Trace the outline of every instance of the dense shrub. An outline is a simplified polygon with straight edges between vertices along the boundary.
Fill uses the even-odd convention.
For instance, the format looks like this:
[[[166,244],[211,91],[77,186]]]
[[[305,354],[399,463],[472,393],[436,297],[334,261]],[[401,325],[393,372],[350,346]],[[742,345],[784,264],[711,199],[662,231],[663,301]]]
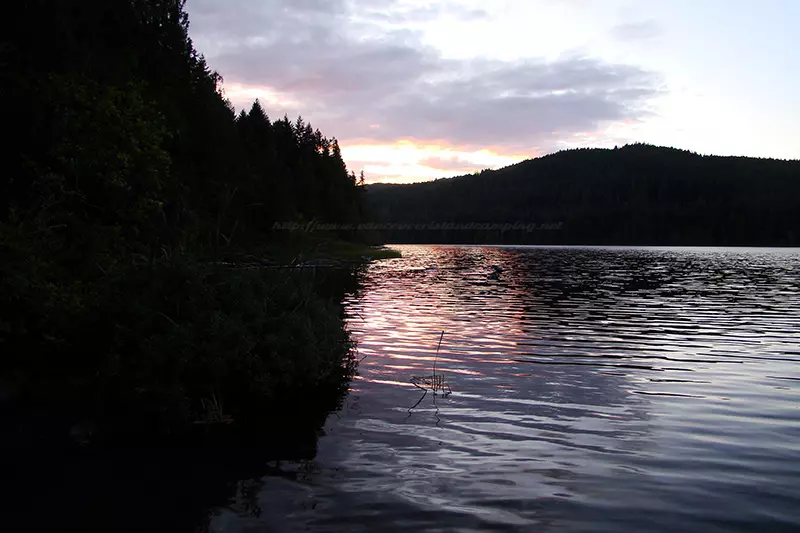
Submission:
[[[336,302],[321,297],[312,277],[276,270],[227,268],[179,258],[122,267],[89,283],[54,283],[44,278],[25,282],[19,277],[4,277],[3,290],[16,301],[2,307],[0,318],[9,374],[25,376],[19,394],[64,407],[71,423],[82,423],[100,435],[161,435],[187,432],[191,427],[211,428],[229,426],[251,433],[268,433],[272,425],[318,426],[341,399],[354,370],[353,347]]]
[[[78,434],[145,436],[184,433],[190,428],[232,427],[251,430],[277,421],[313,427],[335,402],[352,370],[351,345],[337,307],[312,280],[293,274],[220,267],[221,259],[234,250],[254,256],[275,240],[274,221],[355,223],[361,220],[363,189],[343,162],[337,140],[324,136],[303,120],[270,119],[258,103],[237,116],[220,89],[221,76],[211,70],[191,42],[184,0],[31,1],[9,15],[0,44],[0,80],[4,89],[0,112],[12,137],[0,146],[4,170],[0,177],[0,411],[41,413],[43,426],[80,428]],[[315,401],[300,401],[311,390]]]

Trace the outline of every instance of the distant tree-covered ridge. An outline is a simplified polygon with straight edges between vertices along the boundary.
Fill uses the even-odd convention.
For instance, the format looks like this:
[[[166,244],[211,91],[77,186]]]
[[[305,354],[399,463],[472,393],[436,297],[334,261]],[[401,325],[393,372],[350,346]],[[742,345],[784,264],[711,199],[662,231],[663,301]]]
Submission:
[[[635,143],[618,149],[580,149],[563,151],[493,171],[417,184],[368,185],[367,204],[380,223],[384,223],[383,236],[390,242],[681,245],[729,245],[800,246],[800,161],[791,161],[737,157],[703,156],[687,151]],[[392,229],[387,223],[406,224],[406,229]]]

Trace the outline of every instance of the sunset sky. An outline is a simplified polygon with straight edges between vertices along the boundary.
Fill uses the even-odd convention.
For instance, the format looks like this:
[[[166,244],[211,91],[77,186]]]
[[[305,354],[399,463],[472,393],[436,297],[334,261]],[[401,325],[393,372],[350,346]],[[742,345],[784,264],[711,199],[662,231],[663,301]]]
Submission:
[[[326,135],[338,137],[349,169],[365,171],[368,181],[410,182],[462,174],[485,168],[495,168],[569,147],[611,147],[637,141],[682,148],[706,154],[800,158],[800,1],[791,0],[645,0],[502,0],[425,2],[410,0],[189,0],[190,34],[197,48],[224,78],[224,92],[237,109],[248,108],[257,97],[272,118],[303,116]]]

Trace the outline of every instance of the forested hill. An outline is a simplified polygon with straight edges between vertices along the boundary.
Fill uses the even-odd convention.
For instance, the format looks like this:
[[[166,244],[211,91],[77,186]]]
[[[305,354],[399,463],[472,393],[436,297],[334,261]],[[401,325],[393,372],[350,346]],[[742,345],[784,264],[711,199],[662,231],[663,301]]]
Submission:
[[[691,152],[636,143],[617,149],[587,149],[567,150],[493,171],[411,185],[368,185],[367,204],[381,223],[392,223],[382,233],[389,242],[687,245],[727,245],[800,246],[800,162],[740,157],[701,156]]]
[[[0,108],[9,137],[3,144],[3,177],[0,181],[0,225],[36,232],[79,256],[108,256],[128,251],[146,254],[175,247],[208,250],[270,240],[273,221],[320,221],[352,224],[361,220],[361,193],[355,176],[347,171],[335,139],[326,137],[299,118],[271,120],[259,104],[237,115],[220,90],[221,75],[211,70],[189,37],[189,21],[182,0],[30,0],[19,5],[14,17],[6,18],[0,41],[0,79],[4,91]]]
[[[240,430],[288,428],[276,419],[313,424],[334,408],[352,370],[352,346],[333,292],[321,283],[324,276],[307,277],[298,269],[254,269],[251,264],[285,260],[279,255],[289,248],[292,262],[310,247],[295,234],[275,231],[274,222],[356,224],[361,221],[364,188],[344,164],[337,142],[298,118],[271,119],[258,103],[238,115],[220,90],[221,79],[193,46],[183,0],[25,0],[0,17],[0,116],[7,135],[0,148],[0,413],[13,412],[30,431],[52,426],[59,436],[69,436],[72,424],[91,428],[95,438],[175,436],[221,419],[221,404]],[[293,391],[314,391],[315,402],[292,400]],[[328,243],[354,234],[326,232]],[[318,409],[312,416],[287,407]],[[8,423],[0,437],[18,434]],[[43,421],[29,425],[27,416]]]

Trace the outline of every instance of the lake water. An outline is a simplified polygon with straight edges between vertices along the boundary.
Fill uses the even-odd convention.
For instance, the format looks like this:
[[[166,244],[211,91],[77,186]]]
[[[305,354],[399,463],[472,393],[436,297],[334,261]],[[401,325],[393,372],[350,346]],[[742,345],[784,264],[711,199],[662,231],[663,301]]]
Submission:
[[[329,418],[314,461],[279,464],[274,476],[241,481],[236,501],[215,511],[210,531],[704,531],[800,531],[800,250],[760,249],[586,248],[399,246],[404,258],[373,263],[366,272],[362,291],[346,301],[350,327],[359,343],[360,373],[342,410]],[[410,379],[432,375],[434,367],[453,392],[447,397],[416,389]]]

